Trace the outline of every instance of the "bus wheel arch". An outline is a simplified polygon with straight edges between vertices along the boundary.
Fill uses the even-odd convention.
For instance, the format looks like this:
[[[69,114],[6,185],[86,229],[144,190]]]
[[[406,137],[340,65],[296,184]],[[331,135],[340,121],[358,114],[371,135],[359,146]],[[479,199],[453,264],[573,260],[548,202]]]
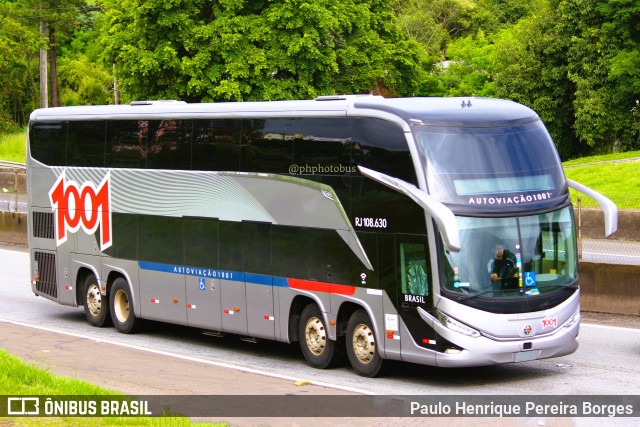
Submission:
[[[340,359],[340,347],[338,342],[330,339],[326,321],[319,307],[314,301],[306,305],[300,314],[298,325],[298,338],[302,352],[308,364],[315,368],[325,369],[335,366]]]
[[[134,311],[133,294],[129,283],[124,276],[117,274],[109,275],[109,304],[112,322],[117,331],[126,334],[135,332],[139,327],[140,323],[140,319],[136,317]]]
[[[91,326],[100,327],[109,326],[111,323],[111,317],[109,305],[109,300],[108,296],[101,293],[99,282],[94,272],[87,268],[81,268],[78,272],[76,283],[77,296],[77,300],[83,307],[86,319]]]
[[[293,342],[297,342],[300,340],[299,333],[299,326],[301,314],[305,307],[309,304],[316,303],[313,299],[307,296],[298,295],[292,300],[289,311],[288,330],[288,340],[291,344]]]

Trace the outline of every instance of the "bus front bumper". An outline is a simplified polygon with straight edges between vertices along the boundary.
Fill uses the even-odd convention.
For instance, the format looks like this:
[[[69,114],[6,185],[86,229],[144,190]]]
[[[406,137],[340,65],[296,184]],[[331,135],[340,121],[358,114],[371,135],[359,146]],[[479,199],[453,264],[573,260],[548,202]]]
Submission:
[[[484,336],[472,337],[451,331],[445,328],[438,332],[446,339],[461,348],[451,348],[436,354],[436,365],[442,367],[471,367],[528,361],[547,358],[564,356],[575,352],[578,346],[579,321],[566,326],[562,326],[552,333],[544,336],[505,341],[500,341]]]

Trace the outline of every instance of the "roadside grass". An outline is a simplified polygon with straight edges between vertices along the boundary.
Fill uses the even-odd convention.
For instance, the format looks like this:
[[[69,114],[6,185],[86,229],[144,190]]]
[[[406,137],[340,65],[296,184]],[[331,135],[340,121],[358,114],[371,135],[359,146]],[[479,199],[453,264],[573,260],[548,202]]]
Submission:
[[[623,161],[627,159],[640,158],[640,151],[620,153],[576,159],[564,163],[566,176],[601,193],[613,201],[619,209],[640,209],[640,161]],[[581,206],[586,207],[598,207],[597,201],[581,194]],[[571,189],[572,202],[576,206],[578,193]]]
[[[26,130],[21,130],[23,131],[12,133],[0,134],[0,160],[24,163],[26,160]]]
[[[102,396],[106,395],[123,396],[123,394],[104,389],[83,381],[56,376],[46,371],[25,363],[16,357],[9,354],[4,350],[0,348],[0,395],[9,396],[52,396],[56,395],[81,396]],[[226,423],[217,424],[205,423],[192,423],[188,418],[173,416],[169,417],[27,417],[0,417],[0,425],[35,427],[44,426],[94,426],[98,427],[107,426],[189,427],[229,427]]]
[[[640,158],[640,151],[632,151],[628,152],[624,152],[599,155],[584,157],[571,160],[562,163],[566,167],[577,166],[581,166],[599,162],[608,162],[618,160],[623,160],[633,158]]]

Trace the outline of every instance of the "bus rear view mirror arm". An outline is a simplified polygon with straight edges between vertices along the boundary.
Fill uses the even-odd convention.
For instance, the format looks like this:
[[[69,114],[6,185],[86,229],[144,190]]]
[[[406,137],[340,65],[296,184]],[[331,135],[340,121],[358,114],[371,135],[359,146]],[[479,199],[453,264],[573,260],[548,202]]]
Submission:
[[[405,181],[362,166],[358,166],[359,171],[365,176],[390,188],[398,192],[406,195],[420,206],[434,218],[442,236],[446,249],[451,252],[460,252],[460,240],[459,231],[456,219],[452,211],[444,205],[430,196],[426,193],[415,186]]]
[[[608,198],[592,189],[572,180],[567,179],[568,186],[573,189],[581,193],[582,193],[598,202],[604,213],[605,235],[607,238],[617,231],[618,219],[618,210],[616,205]]]

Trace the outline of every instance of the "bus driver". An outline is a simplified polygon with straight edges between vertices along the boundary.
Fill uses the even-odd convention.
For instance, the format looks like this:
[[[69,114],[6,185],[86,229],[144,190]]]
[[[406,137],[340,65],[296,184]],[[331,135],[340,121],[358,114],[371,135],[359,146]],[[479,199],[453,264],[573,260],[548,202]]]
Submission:
[[[518,274],[512,254],[504,248],[504,244],[500,242],[495,242],[493,246],[493,251],[494,257],[488,262],[487,267],[488,272],[490,275],[491,281],[494,282],[507,278],[517,277]]]

